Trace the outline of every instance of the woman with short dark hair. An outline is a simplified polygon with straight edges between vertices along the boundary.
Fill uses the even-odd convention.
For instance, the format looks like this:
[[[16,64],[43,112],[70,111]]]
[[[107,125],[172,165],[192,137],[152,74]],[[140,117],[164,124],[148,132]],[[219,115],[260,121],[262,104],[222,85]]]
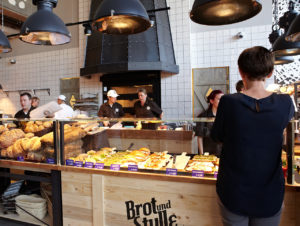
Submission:
[[[284,194],[285,182],[282,170],[281,154],[282,150],[283,132],[289,121],[293,117],[294,111],[293,103],[288,95],[277,94],[269,92],[265,89],[265,79],[271,77],[274,66],[274,57],[272,53],[264,47],[257,46],[243,51],[239,57],[238,61],[239,71],[245,86],[243,93],[239,93],[228,95],[224,95],[221,99],[211,135],[213,139],[223,144],[220,160],[219,172],[217,182],[217,190],[221,212],[223,219],[223,224],[227,226],[239,226],[243,225],[260,226],[274,226],[279,225]]]
[[[198,122],[197,121],[196,126],[195,136],[197,136],[198,150],[199,154],[204,154],[204,152],[206,152],[212,155],[216,155],[218,158],[220,155],[221,149],[221,145],[215,142],[210,138],[210,134],[213,123],[211,122]],[[198,117],[200,118],[213,118],[217,115],[217,110],[220,99],[224,94],[221,90],[213,90],[209,95],[207,98],[207,102],[209,105],[207,109],[199,114]]]

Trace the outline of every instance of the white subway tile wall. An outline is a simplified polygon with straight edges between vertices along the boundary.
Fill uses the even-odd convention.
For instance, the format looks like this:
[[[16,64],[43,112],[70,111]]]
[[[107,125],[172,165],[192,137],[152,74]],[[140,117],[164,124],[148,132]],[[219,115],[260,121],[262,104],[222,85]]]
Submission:
[[[168,5],[172,9],[168,11],[170,18],[170,22],[173,39],[176,61],[180,68],[179,74],[173,75],[162,73],[161,91],[162,97],[162,108],[165,114],[165,118],[192,117],[192,68],[219,67],[226,66],[230,66],[230,91],[235,92],[234,86],[239,77],[236,61],[239,54],[243,49],[256,45],[262,45],[269,48],[268,35],[271,30],[271,25],[263,26],[250,27],[242,29],[235,29],[193,33],[190,28],[191,22],[189,18],[189,13],[191,6],[189,0],[167,0]],[[35,54],[31,54],[15,57],[17,64],[9,64],[9,59],[3,53],[0,62],[0,82],[5,90],[29,90],[37,88],[51,88],[51,93],[50,97],[46,91],[39,91],[35,94],[41,98],[41,105],[55,99],[59,94],[59,79],[62,78],[80,76],[80,68],[84,66],[84,62],[86,39],[84,35],[83,27],[79,25],[79,48],[74,48]],[[19,100],[19,93],[10,91],[8,99],[4,93],[0,93],[0,109],[8,113],[13,114],[20,109]],[[102,85],[99,81],[100,75],[95,75],[90,78],[80,78],[80,93],[102,93]],[[91,0],[79,0],[79,16],[78,20],[88,20]],[[246,36],[242,39],[234,39],[234,37],[239,31],[243,31]]]

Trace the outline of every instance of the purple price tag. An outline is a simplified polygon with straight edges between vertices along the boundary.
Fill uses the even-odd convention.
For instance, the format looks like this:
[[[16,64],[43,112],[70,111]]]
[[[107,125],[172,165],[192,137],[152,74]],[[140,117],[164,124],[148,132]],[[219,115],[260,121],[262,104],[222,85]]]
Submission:
[[[128,171],[130,171],[137,172],[138,170],[138,166],[136,165],[128,165]]]
[[[93,168],[93,166],[94,166],[92,162],[85,162],[85,166],[83,167],[88,168]]]
[[[193,170],[192,173],[192,177],[204,177],[204,171],[202,170]]]
[[[118,164],[111,164],[110,169],[114,171],[119,171],[120,169],[120,165]]]
[[[66,165],[69,166],[74,166],[74,160],[70,159],[67,159],[66,161]]]
[[[218,176],[218,172],[214,172],[214,178],[218,179],[217,178]]]
[[[53,158],[49,158],[45,161],[49,164],[55,164],[55,162]]]
[[[104,169],[104,163],[96,163],[95,166],[96,169]]]
[[[75,166],[78,167],[82,167],[83,166],[83,162],[81,161],[75,161]]]
[[[177,175],[177,169],[169,168],[167,168],[166,171],[166,175],[170,175],[175,176]]]
[[[24,156],[18,156],[17,159],[17,161],[24,161]]]

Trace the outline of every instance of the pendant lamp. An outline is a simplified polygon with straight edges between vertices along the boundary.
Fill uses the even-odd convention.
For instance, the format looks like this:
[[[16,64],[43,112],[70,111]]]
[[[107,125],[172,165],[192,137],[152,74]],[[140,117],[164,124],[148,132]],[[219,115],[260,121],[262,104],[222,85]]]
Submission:
[[[282,35],[274,42],[272,49],[272,51],[275,55],[276,56],[290,56],[299,55],[300,53],[300,42],[289,42],[285,40],[285,35],[286,34]]]
[[[101,32],[109,34],[122,34],[127,35],[134,34],[146,31],[147,29],[151,27],[151,23],[148,15],[146,10],[142,4],[139,0],[103,0],[96,12],[94,17],[95,21],[93,25],[95,29]]]
[[[210,25],[223,25],[235,23],[243,21],[255,16],[261,11],[262,5],[259,0],[195,0],[193,7],[190,13],[190,17],[192,21],[199,24]]]
[[[292,42],[300,42],[300,15],[298,15],[291,24],[286,34],[286,40]]]
[[[52,12],[52,9],[56,7],[57,3],[57,0],[33,0],[33,4],[37,6],[37,11],[29,17],[27,19],[22,25],[20,34],[20,39],[25,42],[38,45],[58,45],[68,43],[71,39],[71,35],[64,23],[59,17]]]
[[[277,65],[281,65],[288,64],[294,62],[294,61],[293,57],[289,56],[277,56],[279,57],[275,57],[275,59],[274,64]]]
[[[12,49],[9,42],[8,38],[6,36],[3,31],[4,27],[4,17],[3,4],[3,0],[1,2],[2,6],[2,10],[1,14],[2,18],[2,29],[0,31],[0,53],[7,53],[12,51]]]

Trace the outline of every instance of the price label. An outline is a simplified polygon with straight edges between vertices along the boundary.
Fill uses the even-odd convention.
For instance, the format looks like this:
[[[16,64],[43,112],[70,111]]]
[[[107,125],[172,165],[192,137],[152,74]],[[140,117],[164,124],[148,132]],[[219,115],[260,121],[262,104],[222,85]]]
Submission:
[[[214,172],[214,178],[218,179],[217,178],[218,176],[218,172]]]
[[[85,162],[85,163],[84,167],[87,168],[93,168],[93,166],[94,166],[92,162]]]
[[[66,161],[66,165],[69,166],[74,166],[74,160],[70,159],[67,159]]]
[[[204,177],[204,171],[202,170],[193,170],[192,173],[192,177],[200,177],[200,178]]]
[[[166,175],[176,176],[177,174],[177,169],[169,168],[167,168],[166,171]]]
[[[96,163],[95,166],[96,169],[104,169],[104,163]]]
[[[17,161],[24,161],[24,156],[18,156],[17,159]]]
[[[138,166],[136,165],[129,165],[128,167],[128,171],[137,172],[138,170]]]
[[[83,162],[81,161],[75,161],[75,166],[78,167],[82,167],[83,166]]]
[[[47,158],[46,162],[49,164],[55,164],[55,162],[53,158]]]
[[[120,165],[118,164],[111,164],[110,169],[114,171],[119,171],[120,169]]]

